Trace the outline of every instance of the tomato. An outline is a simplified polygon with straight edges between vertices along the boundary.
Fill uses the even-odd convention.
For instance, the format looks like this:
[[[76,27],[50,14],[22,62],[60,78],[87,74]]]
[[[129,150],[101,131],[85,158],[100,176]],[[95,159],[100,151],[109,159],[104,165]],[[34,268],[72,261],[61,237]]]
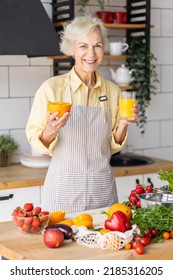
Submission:
[[[154,237],[158,235],[158,230],[154,228],[150,230],[151,235]]]
[[[143,254],[145,250],[143,245],[142,244],[138,244],[135,249],[136,253],[139,254]]]
[[[134,203],[135,205],[139,199],[136,195],[130,195],[129,198],[130,202]]]
[[[141,194],[145,192],[145,190],[142,185],[137,185],[135,189],[136,194]]]
[[[152,235],[150,231],[144,230],[144,236],[146,237],[150,237],[151,239]]]
[[[25,211],[32,211],[33,209],[33,204],[31,203],[25,203],[23,207]]]
[[[136,248],[139,243],[137,240],[133,240],[132,243],[132,248],[135,249],[136,249]]]
[[[146,191],[144,192],[148,193],[152,193],[153,191],[153,187],[150,185],[149,184],[146,188]]]
[[[128,250],[132,248],[132,244],[130,242],[126,244],[125,243],[124,247],[127,251]]]
[[[146,246],[150,244],[151,242],[151,238],[149,237],[142,237],[139,242],[141,243],[139,244],[143,244],[141,245]]]
[[[172,229],[169,233],[171,239],[173,239],[173,231]]]
[[[163,232],[162,234],[162,238],[166,240],[169,239],[170,235],[169,232]]]

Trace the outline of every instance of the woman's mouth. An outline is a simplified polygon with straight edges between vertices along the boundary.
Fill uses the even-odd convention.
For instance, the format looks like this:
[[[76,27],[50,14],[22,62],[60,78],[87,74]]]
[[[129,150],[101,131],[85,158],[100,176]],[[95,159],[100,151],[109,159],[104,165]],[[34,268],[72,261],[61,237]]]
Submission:
[[[88,64],[93,64],[97,61],[95,60],[89,60],[85,59],[84,61]]]

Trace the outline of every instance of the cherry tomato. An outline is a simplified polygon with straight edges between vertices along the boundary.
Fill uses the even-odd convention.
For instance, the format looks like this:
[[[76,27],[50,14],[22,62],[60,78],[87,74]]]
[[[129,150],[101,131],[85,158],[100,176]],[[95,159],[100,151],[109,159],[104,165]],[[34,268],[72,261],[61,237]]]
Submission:
[[[138,244],[136,248],[135,249],[136,253],[139,254],[143,254],[145,250],[143,245],[142,244]]]
[[[170,235],[169,232],[163,232],[162,234],[162,238],[166,240],[169,239]]]
[[[135,189],[136,194],[141,194],[145,192],[145,190],[142,185],[137,185]]]
[[[135,249],[136,249],[137,245],[138,247],[139,242],[137,240],[133,240],[132,243],[132,248]]]
[[[146,237],[150,237],[151,239],[152,235],[150,231],[144,230],[144,236]]]
[[[172,229],[169,233],[171,239],[173,239],[173,231]]]
[[[149,237],[142,237],[139,242],[141,243],[139,244],[143,244],[141,245],[146,246],[150,244],[151,242],[151,238]]]
[[[125,243],[124,247],[127,251],[128,250],[132,248],[132,244],[130,242],[126,244]]]
[[[134,203],[135,205],[139,199],[136,195],[130,195],[129,198],[130,202]]]
[[[154,228],[150,230],[150,232],[153,237],[157,236],[158,232],[158,230]]]

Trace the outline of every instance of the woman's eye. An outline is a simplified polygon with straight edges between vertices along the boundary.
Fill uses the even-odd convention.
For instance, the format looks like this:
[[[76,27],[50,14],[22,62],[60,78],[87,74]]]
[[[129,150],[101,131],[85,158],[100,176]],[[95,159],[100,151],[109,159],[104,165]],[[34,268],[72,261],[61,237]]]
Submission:
[[[94,47],[98,48],[102,48],[102,45],[97,45]]]
[[[81,45],[80,48],[87,48],[87,46],[85,45]]]

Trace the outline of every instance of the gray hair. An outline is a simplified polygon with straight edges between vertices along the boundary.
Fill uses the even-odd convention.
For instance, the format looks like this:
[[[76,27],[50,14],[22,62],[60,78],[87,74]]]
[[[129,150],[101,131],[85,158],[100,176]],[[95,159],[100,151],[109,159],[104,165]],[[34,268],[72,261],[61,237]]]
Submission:
[[[77,17],[72,21],[65,26],[63,30],[60,34],[61,41],[60,46],[60,51],[66,55],[73,56],[73,53],[75,41],[81,37],[81,35],[84,36],[88,34],[93,30],[98,29],[100,32],[103,44],[104,50],[107,51],[108,46],[107,31],[105,27],[104,26],[102,21],[94,17],[86,16],[80,16],[82,17]]]

